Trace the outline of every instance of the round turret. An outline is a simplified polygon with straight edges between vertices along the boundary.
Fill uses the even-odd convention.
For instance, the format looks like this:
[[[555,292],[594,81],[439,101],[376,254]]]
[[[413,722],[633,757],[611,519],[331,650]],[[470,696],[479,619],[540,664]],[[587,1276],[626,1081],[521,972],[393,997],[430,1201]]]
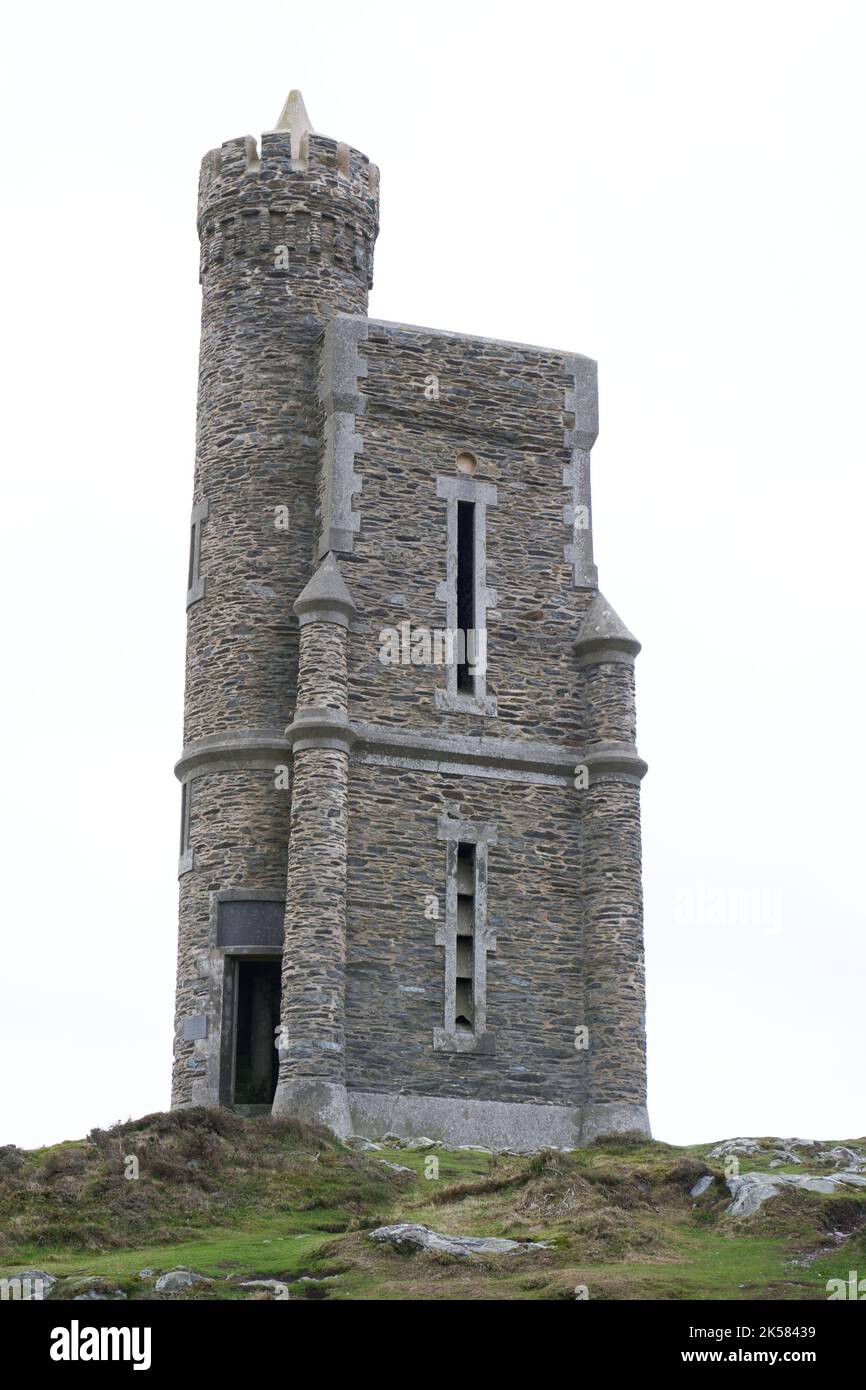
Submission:
[[[325,317],[334,312],[365,313],[373,275],[373,252],[378,229],[379,171],[362,152],[312,131],[300,93],[291,93],[275,130],[262,134],[260,151],[252,136],[229,140],[203,157],[200,175],[198,209],[202,280],[252,279],[261,274],[286,283],[279,287]]]

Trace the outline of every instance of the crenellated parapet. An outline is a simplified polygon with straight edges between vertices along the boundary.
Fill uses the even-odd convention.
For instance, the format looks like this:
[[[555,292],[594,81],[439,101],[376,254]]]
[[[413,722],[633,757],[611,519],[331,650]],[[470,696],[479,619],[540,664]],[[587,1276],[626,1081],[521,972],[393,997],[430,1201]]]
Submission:
[[[378,232],[379,172],[366,155],[346,144],[312,131],[301,101],[289,102],[280,120],[293,123],[262,134],[260,145],[252,136],[238,137],[207,153],[202,161],[199,181],[198,214],[202,280],[218,268],[257,264],[277,278],[320,272],[322,265],[333,267],[349,281],[356,280],[366,295],[373,280],[373,249]]]

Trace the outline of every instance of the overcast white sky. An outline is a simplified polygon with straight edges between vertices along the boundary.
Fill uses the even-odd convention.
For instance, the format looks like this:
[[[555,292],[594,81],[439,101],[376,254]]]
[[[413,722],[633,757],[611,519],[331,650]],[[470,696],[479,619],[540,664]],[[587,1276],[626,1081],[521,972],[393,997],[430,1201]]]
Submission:
[[[0,1141],[34,1146],[168,1105],[174,981],[179,790],[171,769],[181,744],[188,524],[193,468],[199,301],[194,203],[200,155],[225,139],[272,128],[289,87],[301,87],[315,128],[363,149],[382,169],[382,216],[371,315],[579,351],[600,360],[601,429],[592,471],[601,588],[645,646],[638,660],[639,748],[651,767],[643,788],[651,1117],[657,1137],[686,1143],[743,1133],[849,1138],[864,1133],[863,598],[866,199],[864,195],[864,6],[852,3],[637,3],[233,4],[203,3],[21,5],[5,23],[12,50],[4,80],[5,494],[2,559],[6,605]]]

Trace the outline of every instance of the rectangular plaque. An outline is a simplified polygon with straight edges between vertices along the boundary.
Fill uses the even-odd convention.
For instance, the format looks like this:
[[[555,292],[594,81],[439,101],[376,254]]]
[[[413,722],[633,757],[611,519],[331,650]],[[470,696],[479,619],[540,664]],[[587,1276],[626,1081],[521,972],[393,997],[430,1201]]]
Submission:
[[[243,900],[239,901],[221,901],[218,905],[217,945],[222,948],[257,947],[281,951],[283,944],[284,901]]]

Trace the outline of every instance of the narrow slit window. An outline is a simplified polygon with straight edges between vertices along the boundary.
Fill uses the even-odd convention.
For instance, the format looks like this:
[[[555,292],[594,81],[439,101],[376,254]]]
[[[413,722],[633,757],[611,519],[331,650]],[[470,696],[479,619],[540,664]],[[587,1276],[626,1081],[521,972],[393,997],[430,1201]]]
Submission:
[[[191,782],[183,782],[181,789],[181,814],[179,853],[182,857],[189,847],[190,823]]]
[[[496,936],[487,918],[489,846],[496,844],[496,826],[491,822],[475,822],[443,813],[438,820],[437,837],[445,843],[445,914],[434,930],[435,944],[443,948],[443,1003],[442,1026],[433,1029],[433,1049],[438,1052],[492,1055],[496,1052],[494,1033],[487,1029],[487,975],[489,954],[496,951]]]
[[[193,508],[191,519],[187,599],[187,607],[205,597],[206,580],[200,573],[201,564],[202,526],[208,515],[208,501],[202,501]]]
[[[475,956],[475,845],[459,843],[457,853],[457,924],[455,990],[455,1028],[474,1032],[475,1020],[474,993]]]
[[[192,785],[191,781],[184,781],[181,787],[181,806],[179,860],[178,869],[179,874],[188,873],[193,867],[193,853],[191,845],[191,815]]]
[[[459,459],[457,476],[436,478],[437,497],[446,500],[447,543],[445,557],[445,577],[436,584],[436,601],[445,604],[445,619],[449,645],[444,685],[435,690],[435,708],[443,711],[496,716],[496,696],[487,692],[487,613],[497,605],[497,592],[487,584],[487,518],[489,509],[497,504],[496,485],[461,471]]]
[[[470,668],[469,657],[475,649],[474,629],[475,625],[474,575],[475,563],[475,503],[458,500],[457,507],[457,565],[456,574],[457,596],[457,626],[462,635],[460,642],[460,653],[462,657],[457,670],[457,686],[459,690],[472,693],[474,689],[474,678]]]

